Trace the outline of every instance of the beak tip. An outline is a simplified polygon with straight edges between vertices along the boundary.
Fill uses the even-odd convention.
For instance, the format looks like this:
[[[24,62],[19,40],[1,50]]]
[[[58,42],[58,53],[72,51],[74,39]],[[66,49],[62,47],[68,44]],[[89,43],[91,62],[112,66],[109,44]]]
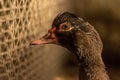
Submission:
[[[29,46],[36,45],[31,42],[29,45],[31,45]]]

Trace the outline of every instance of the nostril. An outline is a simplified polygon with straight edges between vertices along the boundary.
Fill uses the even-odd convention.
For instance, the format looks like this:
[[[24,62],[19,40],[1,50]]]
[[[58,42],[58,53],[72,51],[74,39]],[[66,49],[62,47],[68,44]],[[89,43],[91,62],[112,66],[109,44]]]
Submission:
[[[50,38],[51,34],[49,31],[47,34],[40,38],[41,39],[46,39]]]

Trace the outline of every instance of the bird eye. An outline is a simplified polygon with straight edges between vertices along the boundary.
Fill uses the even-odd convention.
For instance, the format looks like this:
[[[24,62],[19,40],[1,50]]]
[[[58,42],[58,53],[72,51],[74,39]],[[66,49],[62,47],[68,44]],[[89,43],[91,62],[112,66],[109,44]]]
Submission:
[[[64,26],[63,24],[61,28],[65,30],[68,30],[69,29],[69,25],[68,27],[65,23]]]

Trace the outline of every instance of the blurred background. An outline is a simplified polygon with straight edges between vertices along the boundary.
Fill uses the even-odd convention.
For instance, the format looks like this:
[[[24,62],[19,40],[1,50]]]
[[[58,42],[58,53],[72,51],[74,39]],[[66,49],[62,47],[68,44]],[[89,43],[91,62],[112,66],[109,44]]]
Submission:
[[[50,44],[46,45],[34,46],[29,46],[29,44],[32,40],[39,39],[42,35],[46,33],[47,31],[51,26],[52,22],[57,15],[58,14],[62,12],[67,11],[74,13],[80,17],[81,17],[86,21],[87,21],[95,27],[95,29],[99,32],[104,45],[103,54],[102,52],[104,63],[105,61],[106,68],[111,79],[112,80],[120,80],[120,26],[120,0],[0,0],[0,80],[79,80],[78,77],[78,69],[75,58],[68,50],[59,46]]]

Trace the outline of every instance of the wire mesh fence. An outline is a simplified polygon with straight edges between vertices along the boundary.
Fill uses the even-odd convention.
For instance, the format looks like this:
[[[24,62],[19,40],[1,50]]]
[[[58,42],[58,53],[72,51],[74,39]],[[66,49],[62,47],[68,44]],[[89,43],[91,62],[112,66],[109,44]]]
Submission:
[[[57,78],[53,78],[58,70],[61,62],[67,54],[61,53],[59,52],[63,49],[56,49],[56,51],[46,52],[49,51],[49,47],[52,47],[54,50],[56,46],[54,46],[48,45],[47,47],[41,46],[42,47],[39,46],[34,48],[29,46],[30,41],[41,36],[44,30],[47,30],[52,22],[53,17],[57,16],[55,14],[60,11],[59,7],[57,7],[61,5],[61,9],[67,9],[67,5],[62,8],[63,6],[63,2],[65,5],[65,1],[63,0],[58,0],[57,2],[54,0],[49,1],[45,0],[0,0],[0,80],[57,80]]]
[[[0,80],[23,80],[28,73],[31,72],[28,70],[33,68],[32,67],[30,68],[27,67],[31,65],[30,64],[32,59],[32,52],[30,52],[27,50],[28,42],[34,35],[34,30],[33,28],[33,33],[31,33],[31,28],[37,24],[37,22],[31,21],[35,19],[34,15],[31,14],[32,10],[31,9],[33,4],[31,0],[1,0],[0,3],[0,37],[0,63]],[[31,19],[32,17],[33,19]],[[31,24],[32,23],[34,24]],[[28,76],[27,77],[28,79]]]

